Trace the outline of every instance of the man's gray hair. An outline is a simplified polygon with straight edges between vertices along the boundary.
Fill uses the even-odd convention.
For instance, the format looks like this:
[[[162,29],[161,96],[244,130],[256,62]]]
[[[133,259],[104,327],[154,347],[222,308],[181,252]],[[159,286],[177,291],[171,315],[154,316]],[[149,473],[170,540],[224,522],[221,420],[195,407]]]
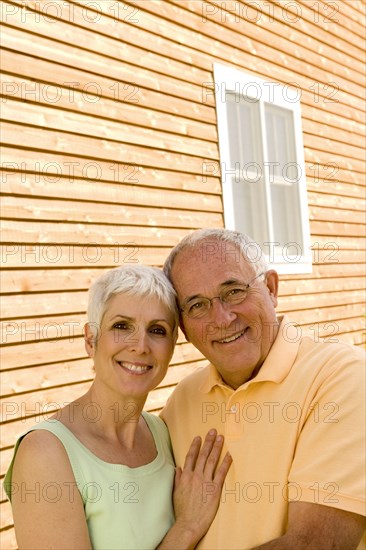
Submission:
[[[269,267],[262,250],[256,242],[248,236],[240,232],[227,229],[216,228],[195,230],[181,240],[171,251],[164,264],[163,270],[167,277],[171,280],[171,273],[174,261],[181,251],[190,247],[197,247],[198,244],[204,241],[208,242],[212,241],[213,246],[219,242],[226,243],[230,243],[237,247],[242,254],[246,262],[252,265],[255,275],[267,272]]]
[[[109,300],[114,296],[118,294],[124,294],[130,296],[136,296],[138,299],[142,297],[156,297],[170,310],[174,317],[176,326],[178,325],[178,312],[176,300],[176,294],[170,282],[160,269],[152,267],[140,265],[133,266],[122,266],[115,268],[109,270],[100,276],[91,286],[89,292],[89,298],[87,314],[88,316],[88,322],[93,333],[97,337]]]

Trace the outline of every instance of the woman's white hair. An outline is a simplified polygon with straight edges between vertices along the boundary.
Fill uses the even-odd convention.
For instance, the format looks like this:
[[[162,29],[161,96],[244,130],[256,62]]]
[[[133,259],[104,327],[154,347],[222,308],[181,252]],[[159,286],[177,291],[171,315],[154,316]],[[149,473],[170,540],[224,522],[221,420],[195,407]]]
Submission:
[[[240,232],[219,228],[210,228],[197,230],[186,236],[173,248],[164,264],[163,270],[167,277],[171,280],[171,271],[176,258],[182,250],[191,247],[196,247],[205,240],[206,246],[206,252],[209,251],[210,240],[212,245],[212,251],[218,242],[233,244],[242,254],[245,260],[252,265],[255,275],[267,272],[269,267],[262,250],[256,242],[248,236]],[[230,253],[225,248],[224,253]]]
[[[95,337],[97,337],[109,300],[117,294],[125,294],[129,296],[144,297],[156,297],[170,310],[174,317],[176,327],[178,324],[178,312],[176,298],[176,294],[170,282],[160,269],[152,267],[140,265],[133,266],[122,266],[109,270],[100,276],[91,286],[89,292],[89,299],[87,313],[89,326]]]

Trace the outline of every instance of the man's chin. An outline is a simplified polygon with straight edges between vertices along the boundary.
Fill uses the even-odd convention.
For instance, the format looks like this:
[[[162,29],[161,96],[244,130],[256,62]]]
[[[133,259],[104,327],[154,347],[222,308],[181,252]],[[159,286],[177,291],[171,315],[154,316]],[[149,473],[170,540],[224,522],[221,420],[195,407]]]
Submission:
[[[244,371],[241,369],[237,372],[232,372],[222,371],[218,370],[225,384],[235,389],[236,389],[248,381],[255,377],[260,368],[254,368]]]

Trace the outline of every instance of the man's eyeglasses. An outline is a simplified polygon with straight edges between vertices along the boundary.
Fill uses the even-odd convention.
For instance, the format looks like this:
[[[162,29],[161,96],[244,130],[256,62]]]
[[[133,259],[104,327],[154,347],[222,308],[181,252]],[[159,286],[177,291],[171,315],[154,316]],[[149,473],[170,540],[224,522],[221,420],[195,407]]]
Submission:
[[[263,271],[248,283],[244,284],[237,283],[228,285],[223,289],[219,295],[212,298],[200,297],[192,298],[179,309],[190,318],[203,318],[211,309],[213,300],[217,298],[223,303],[229,305],[237,305],[243,302],[247,297],[249,289],[256,279],[265,274]]]

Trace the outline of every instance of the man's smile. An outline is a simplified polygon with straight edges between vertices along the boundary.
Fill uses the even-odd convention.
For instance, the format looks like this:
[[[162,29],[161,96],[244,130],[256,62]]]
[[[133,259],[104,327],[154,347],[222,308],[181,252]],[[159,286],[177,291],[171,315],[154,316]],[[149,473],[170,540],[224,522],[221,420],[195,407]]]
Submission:
[[[216,340],[217,343],[224,344],[233,342],[237,340],[242,337],[245,333],[247,331],[248,327],[235,334],[219,340]]]

